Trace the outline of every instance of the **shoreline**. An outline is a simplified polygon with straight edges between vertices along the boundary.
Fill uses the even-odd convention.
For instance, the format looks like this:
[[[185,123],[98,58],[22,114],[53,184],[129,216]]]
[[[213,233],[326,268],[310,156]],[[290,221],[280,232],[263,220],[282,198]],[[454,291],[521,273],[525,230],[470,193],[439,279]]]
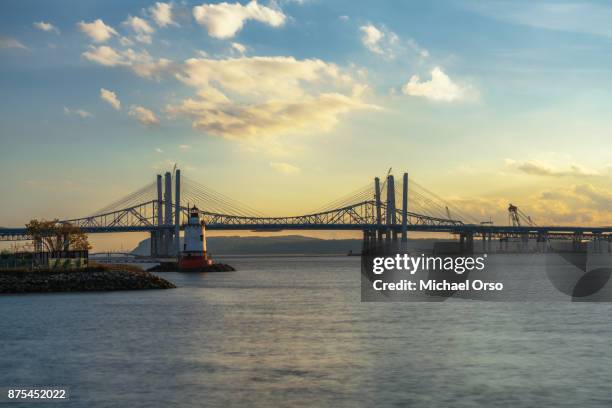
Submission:
[[[174,262],[164,262],[149,268],[145,270],[148,272],[168,272],[191,273],[221,272],[231,272],[236,270],[232,266],[224,263],[214,263],[210,265],[197,269],[189,270],[180,270],[178,263]]]

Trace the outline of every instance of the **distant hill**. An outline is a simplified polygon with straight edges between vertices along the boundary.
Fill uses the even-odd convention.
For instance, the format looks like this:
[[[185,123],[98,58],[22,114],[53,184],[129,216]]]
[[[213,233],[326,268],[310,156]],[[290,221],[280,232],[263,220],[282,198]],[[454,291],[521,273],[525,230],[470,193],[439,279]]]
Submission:
[[[357,254],[361,252],[362,239],[323,239],[294,235],[272,237],[260,237],[254,236],[246,237],[232,236],[207,238],[207,247],[210,254],[215,255],[241,255],[274,254],[346,254],[350,251]],[[146,238],[131,252],[137,255],[146,256],[150,254],[150,239]],[[433,245],[434,240],[411,240],[410,246],[429,248]]]

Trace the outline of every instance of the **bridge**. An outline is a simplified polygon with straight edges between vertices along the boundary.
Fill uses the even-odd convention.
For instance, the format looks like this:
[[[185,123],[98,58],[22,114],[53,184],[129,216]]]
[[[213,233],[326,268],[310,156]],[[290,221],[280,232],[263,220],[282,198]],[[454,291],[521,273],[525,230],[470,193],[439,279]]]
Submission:
[[[382,181],[377,176],[374,181],[307,214],[292,216],[267,216],[248,206],[181,175],[181,171],[177,168],[173,173],[169,172],[157,176],[155,181],[123,197],[85,217],[61,220],[60,223],[70,223],[81,228],[85,233],[147,232],[151,234],[151,254],[155,257],[174,257],[179,251],[179,233],[189,208],[195,206],[199,209],[200,217],[207,230],[239,230],[262,231],[301,230],[352,230],[363,231],[364,245],[376,242],[405,242],[409,231],[434,232],[456,234],[461,242],[469,248],[473,246],[474,237],[482,239],[483,246],[494,238],[545,241],[552,238],[588,239],[612,242],[612,227],[550,226],[537,226],[529,219],[522,223],[516,208],[509,208],[513,221],[511,225],[494,225],[490,223],[481,223],[413,180],[409,180],[407,172],[403,174],[400,194],[396,194],[394,174],[388,174]],[[31,240],[26,228],[0,228],[0,241]]]

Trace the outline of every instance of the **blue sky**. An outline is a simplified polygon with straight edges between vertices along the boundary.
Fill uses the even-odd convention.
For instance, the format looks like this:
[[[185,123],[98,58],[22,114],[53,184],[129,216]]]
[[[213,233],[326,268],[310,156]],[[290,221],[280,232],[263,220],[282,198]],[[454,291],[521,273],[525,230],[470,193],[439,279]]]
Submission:
[[[611,223],[610,205],[612,197],[609,112],[612,107],[612,27],[612,6],[605,2],[528,2],[504,1],[370,2],[306,0],[247,3],[124,1],[5,1],[0,4],[0,85],[4,102],[0,105],[0,190],[11,192],[4,199],[0,225],[20,225],[33,216],[72,217],[88,213],[154,179],[154,174],[178,164],[190,177],[269,214],[288,215],[305,212],[363,184],[392,165],[397,172],[408,170],[411,176],[480,217],[504,220],[507,202],[518,203],[542,223]],[[101,88],[114,93],[115,103],[101,97]]]

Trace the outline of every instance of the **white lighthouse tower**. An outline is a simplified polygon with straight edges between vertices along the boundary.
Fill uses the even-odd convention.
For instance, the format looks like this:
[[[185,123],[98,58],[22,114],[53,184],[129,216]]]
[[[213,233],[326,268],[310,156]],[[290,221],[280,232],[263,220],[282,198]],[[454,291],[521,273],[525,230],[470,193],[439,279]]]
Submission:
[[[206,252],[206,241],[204,224],[200,221],[198,208],[194,206],[188,210],[188,219],[186,224],[184,224],[184,242],[182,250],[179,256],[179,269],[197,269],[202,268],[210,264]]]

